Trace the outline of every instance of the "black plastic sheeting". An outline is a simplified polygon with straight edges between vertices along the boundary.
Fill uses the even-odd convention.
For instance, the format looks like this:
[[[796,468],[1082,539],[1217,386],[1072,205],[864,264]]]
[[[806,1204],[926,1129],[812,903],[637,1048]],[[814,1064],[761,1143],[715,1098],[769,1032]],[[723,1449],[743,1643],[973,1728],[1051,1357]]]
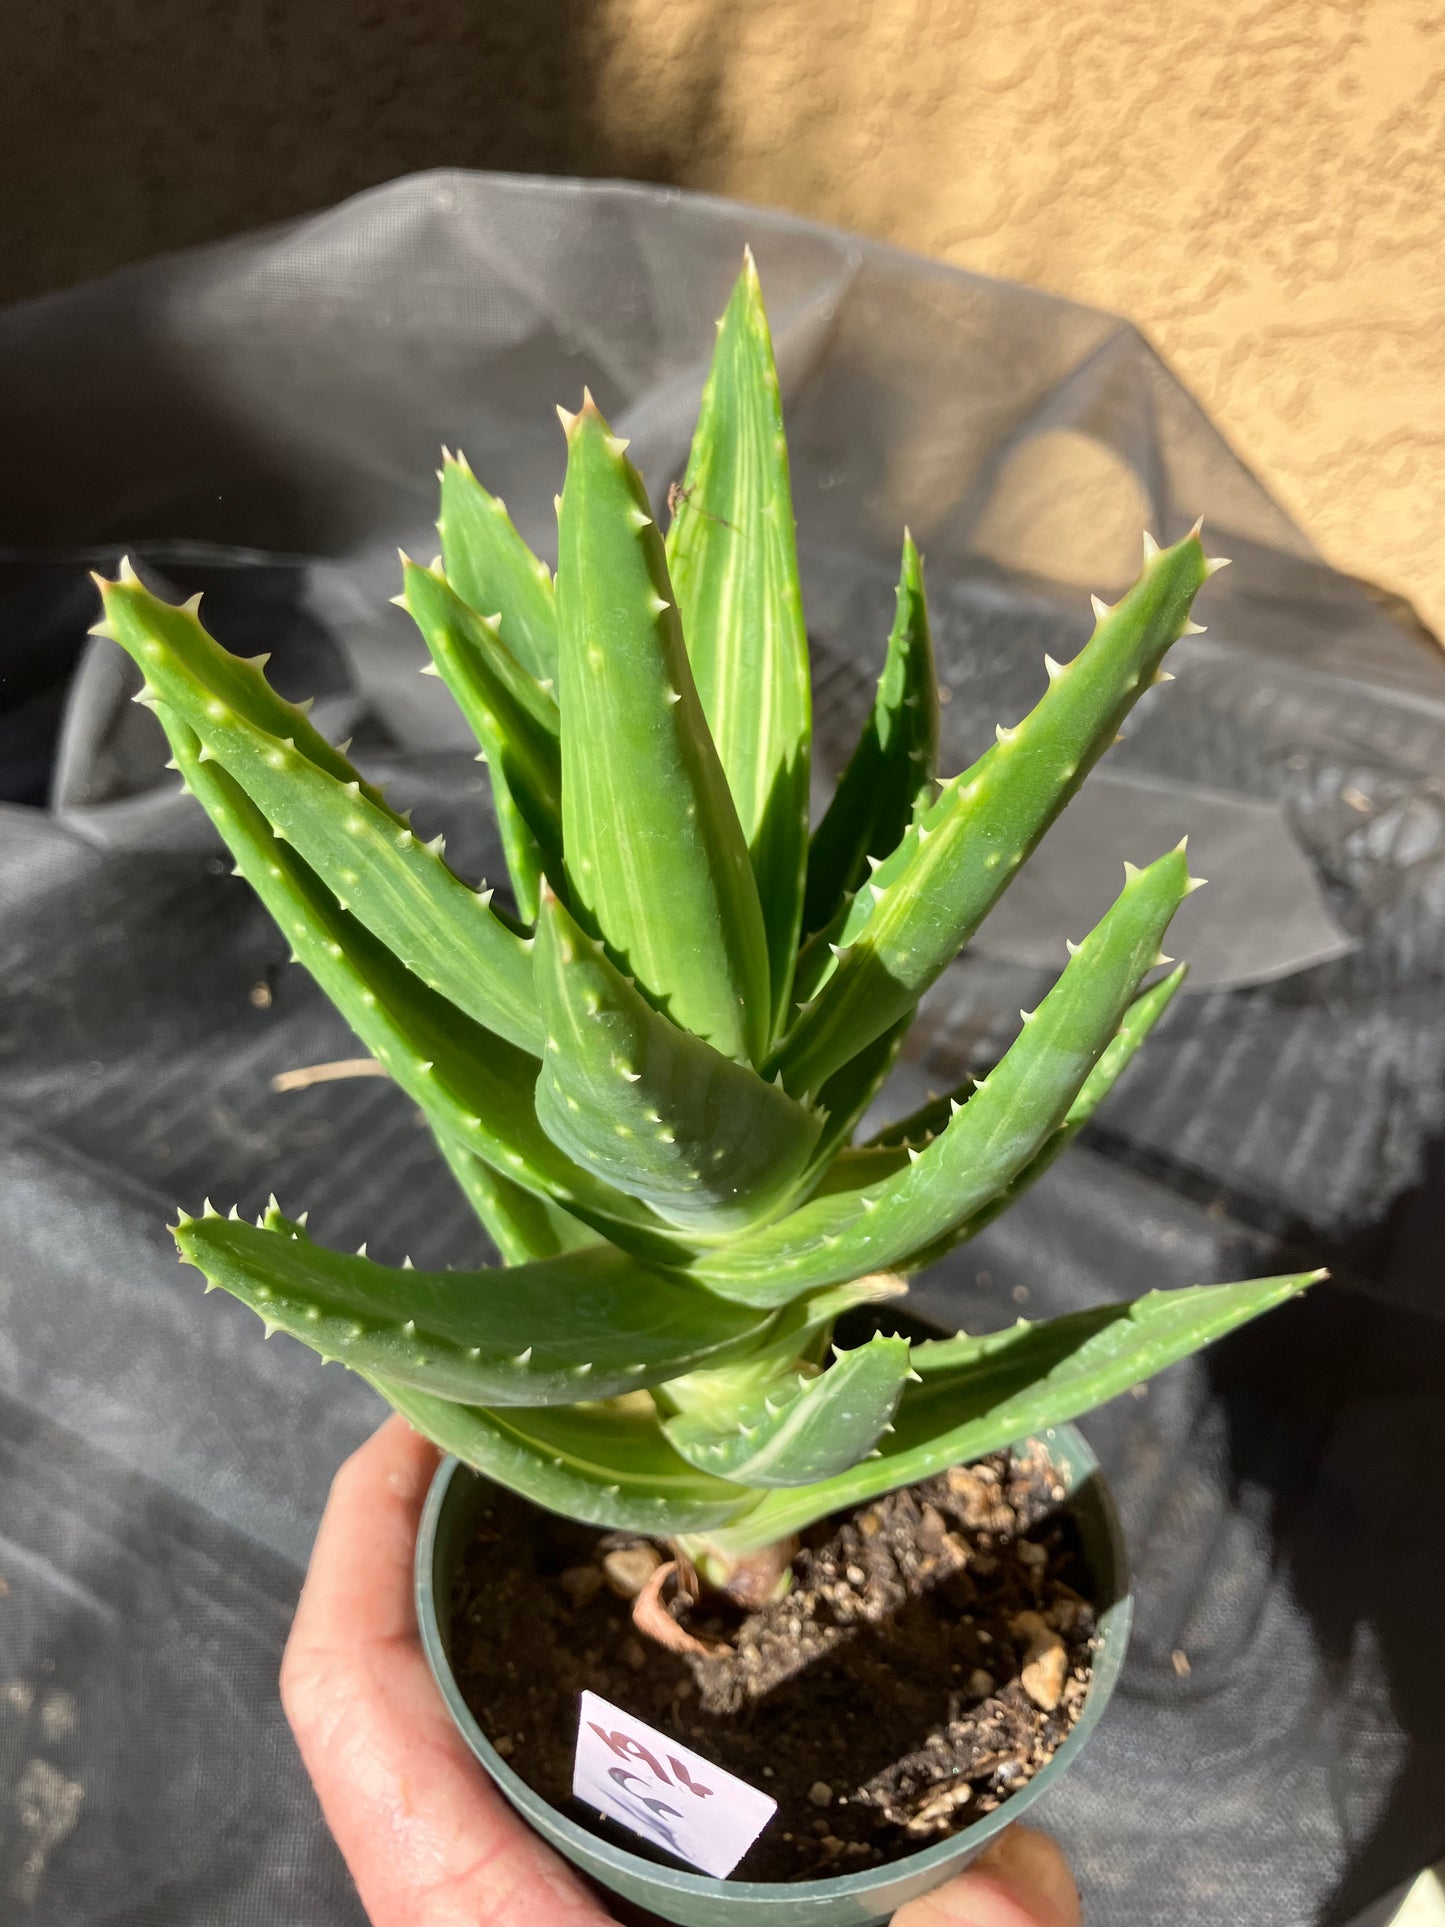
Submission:
[[[746,239],[758,254],[779,345],[815,664],[820,763],[835,773],[871,695],[905,521],[926,551],[943,681],[946,759],[959,766],[1043,687],[1042,652],[1066,657],[1088,631],[1088,592],[1115,593],[1135,569],[1141,525],[1168,541],[1205,512],[1209,549],[1235,558],[1201,601],[1209,634],[1191,640],[981,941],[931,993],[890,1105],[987,1061],[1114,886],[1119,859],[1148,860],[1193,825],[1192,866],[1217,880],[1187,905],[1170,948],[1198,959],[1195,983],[1079,1147],[1011,1215],[921,1283],[923,1309],[980,1327],[1170,1285],[1331,1261],[1337,1282],[1089,1420],[1133,1543],[1140,1616],[1125,1685],[1098,1738],[1043,1814],[1073,1855],[1093,1920],[1115,1927],[1253,1927],[1382,1918],[1383,1897],[1445,1848],[1439,1469],[1445,1450],[1440,1161],[1445,911],[1445,660],[1376,599],[1323,564],[1130,325],[1036,292],[986,281],[783,217],[650,189],[444,174],[403,181],[289,228],[148,265],[0,315],[0,782],[0,1536],[0,1918],[52,1927],[340,1927],[360,1914],[288,1742],[273,1688],[288,1617],[330,1473],[379,1416],[371,1393],[285,1340],[263,1346],[252,1317],[176,1267],[164,1224],[176,1202],[257,1210],[272,1189],[326,1241],[420,1262],[476,1261],[484,1245],[405,1099],[377,1079],[274,1092],[280,1070],[355,1054],[353,1045],[161,766],[165,749],[117,649],[84,637],[96,605],[81,568],[133,551],[157,586],[205,591],[208,620],[233,648],[273,651],[273,676],[357,752],[469,876],[501,871],[482,775],[391,594],[397,542],[428,557],[438,444],[460,445],[547,555],[563,450],[550,410],[589,382],[661,496],[681,467],[717,314]]]

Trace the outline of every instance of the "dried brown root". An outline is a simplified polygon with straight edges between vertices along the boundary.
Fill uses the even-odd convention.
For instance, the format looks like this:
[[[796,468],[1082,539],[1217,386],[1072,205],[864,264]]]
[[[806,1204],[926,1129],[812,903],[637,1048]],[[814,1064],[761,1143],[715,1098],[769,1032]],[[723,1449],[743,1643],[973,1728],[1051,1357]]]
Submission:
[[[662,1597],[665,1589],[672,1581],[674,1598],[688,1606],[697,1600],[700,1588],[696,1572],[689,1562],[675,1558],[658,1566],[634,1599],[632,1610],[633,1623],[640,1633],[670,1651],[697,1657],[715,1657],[730,1650],[725,1641],[692,1633],[675,1618]]]
[[[270,1081],[272,1090],[279,1093],[305,1089],[318,1083],[363,1077],[384,1077],[389,1075],[381,1063],[372,1058],[354,1058],[295,1068],[275,1074]]]

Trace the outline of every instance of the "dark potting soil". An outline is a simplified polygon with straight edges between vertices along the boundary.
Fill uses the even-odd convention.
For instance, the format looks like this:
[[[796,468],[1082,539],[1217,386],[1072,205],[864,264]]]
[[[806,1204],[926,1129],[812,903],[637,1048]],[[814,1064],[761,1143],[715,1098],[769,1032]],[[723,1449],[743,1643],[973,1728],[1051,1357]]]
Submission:
[[[579,1695],[586,1687],[777,1799],[778,1810],[733,1877],[771,1882],[823,1878],[876,1866],[935,1842],[995,1808],[1050,1760],[1082,1710],[1090,1676],[1096,1618],[1078,1533],[1052,1469],[1041,1455],[999,1454],[823,1521],[804,1535],[787,1597],[748,1614],[717,1601],[673,1606],[690,1633],[728,1642],[716,1658],[674,1653],[639,1635],[621,1586],[635,1587],[662,1555],[633,1535],[597,1533],[494,1488],[454,1587],[451,1661],[459,1685],[480,1725],[513,1768],[553,1805],[596,1832],[653,1858],[646,1847],[571,1799]]]

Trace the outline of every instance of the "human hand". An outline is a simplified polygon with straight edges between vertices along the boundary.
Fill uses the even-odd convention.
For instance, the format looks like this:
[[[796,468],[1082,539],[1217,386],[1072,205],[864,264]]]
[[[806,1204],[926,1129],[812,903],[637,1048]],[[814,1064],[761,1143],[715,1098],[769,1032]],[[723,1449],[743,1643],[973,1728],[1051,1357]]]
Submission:
[[[435,1686],[420,1644],[412,1596],[412,1563],[417,1526],[438,1453],[394,1416],[338,1471],[321,1524],[280,1674],[283,1705],[327,1819],[374,1927],[612,1927],[614,1918],[577,1873],[531,1832],[476,1763]],[[962,1875],[896,1913],[893,1927],[1079,1927],[1080,1909],[1072,1880],[1058,1848],[1045,1835],[1014,1826]]]

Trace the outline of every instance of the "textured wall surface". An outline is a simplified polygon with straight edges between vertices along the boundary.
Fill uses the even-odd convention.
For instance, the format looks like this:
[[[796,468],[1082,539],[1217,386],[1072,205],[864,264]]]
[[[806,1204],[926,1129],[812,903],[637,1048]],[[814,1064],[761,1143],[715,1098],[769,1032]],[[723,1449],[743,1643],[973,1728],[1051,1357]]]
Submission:
[[[832,0],[823,14],[814,0],[610,0],[593,58],[598,127],[620,172],[646,166],[691,184],[785,205],[985,271],[1032,282],[1129,314],[1153,337],[1246,456],[1335,561],[1410,594],[1438,630],[1445,622],[1445,146],[1445,16],[1436,0],[1209,0],[1177,9],[1131,0]]]
[[[1335,561],[1408,594],[1438,630],[1445,623],[1445,378],[1445,19],[1437,0],[1205,0],[1171,11],[1145,0],[731,0],[370,0],[289,8],[264,0],[97,0],[85,7],[16,0],[0,12],[0,295],[32,292],[153,252],[313,207],[408,169],[446,164],[605,173],[669,180],[805,211],[991,273],[1025,279],[1132,315],[1178,367],[1238,446]]]

